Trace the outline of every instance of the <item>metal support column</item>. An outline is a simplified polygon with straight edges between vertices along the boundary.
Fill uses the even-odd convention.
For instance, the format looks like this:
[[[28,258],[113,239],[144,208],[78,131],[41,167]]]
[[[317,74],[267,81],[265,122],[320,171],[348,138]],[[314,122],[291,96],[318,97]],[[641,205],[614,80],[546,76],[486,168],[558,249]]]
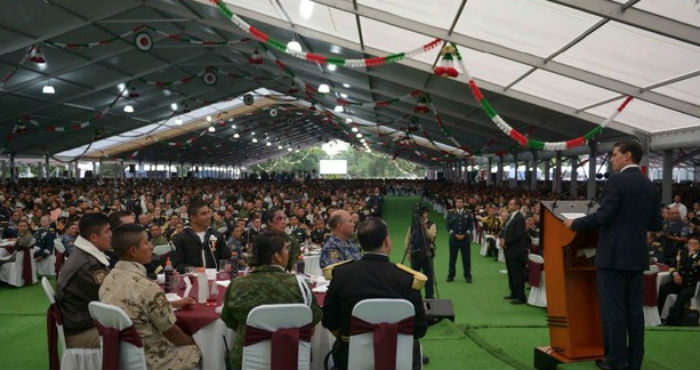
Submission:
[[[672,199],[673,169],[673,150],[668,149],[663,151],[663,160],[662,183],[662,203],[665,205],[670,204]]]
[[[492,182],[491,171],[493,163],[493,157],[488,157],[488,162],[487,167],[485,171],[486,179],[486,185],[490,187],[491,185],[492,187]]]
[[[570,176],[570,193],[575,199],[578,195],[578,181],[577,177],[578,173],[578,156],[574,155],[569,158],[570,162],[571,171]]]
[[[591,200],[595,197],[596,193],[596,187],[597,185],[596,180],[597,154],[597,142],[593,140],[589,140],[589,145],[590,153],[589,151],[588,174],[587,195],[587,199]]]
[[[503,164],[504,160],[504,156],[499,156],[498,159],[498,167],[496,179],[496,186],[501,187],[503,183],[503,178],[504,166]]]
[[[16,180],[16,174],[15,159],[15,155],[14,153],[10,153],[9,157],[10,159],[10,177],[9,177],[11,182],[15,182]]]
[[[530,153],[532,153],[532,157],[530,175],[530,190],[533,191],[537,190],[537,182],[538,162],[539,152],[534,150]]]
[[[552,192],[556,194],[561,194],[562,168],[562,155],[561,151],[557,151],[556,154],[555,170],[554,171],[552,185]]]

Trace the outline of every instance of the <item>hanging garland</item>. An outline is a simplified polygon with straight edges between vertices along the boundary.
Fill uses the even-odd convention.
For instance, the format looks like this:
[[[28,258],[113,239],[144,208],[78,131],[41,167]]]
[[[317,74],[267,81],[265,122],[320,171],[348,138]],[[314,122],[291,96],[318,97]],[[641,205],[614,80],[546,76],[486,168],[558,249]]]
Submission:
[[[67,49],[81,48],[86,49],[107,45],[117,40],[124,39],[134,34],[138,34],[135,39],[135,43],[138,48],[142,50],[139,45],[146,46],[146,40],[150,39],[150,35],[146,31],[154,32],[164,37],[178,42],[201,46],[230,46],[238,43],[250,41],[249,37],[237,40],[218,41],[202,40],[192,39],[188,37],[166,32],[150,25],[139,25],[123,33],[113,37],[97,41],[77,43],[67,42],[61,42],[50,40],[45,40],[44,43],[55,47]],[[152,38],[150,42],[152,47]]]
[[[302,60],[327,65],[332,64],[349,68],[358,68],[375,67],[395,63],[403,59],[419,55],[427,52],[438,46],[443,41],[437,38],[419,48],[410,51],[391,54],[385,57],[379,57],[359,59],[348,59],[333,57],[327,57],[319,54],[297,51],[288,49],[286,45],[280,41],[273,38],[262,31],[250,25],[237,15],[232,12],[222,0],[209,0],[219,9],[220,13],[228,19],[244,32],[249,35],[270,47]]]
[[[538,141],[527,137],[510,126],[493,108],[485,98],[466,67],[462,58],[455,44],[451,43],[455,50],[459,67],[467,78],[471,93],[480,105],[486,114],[498,128],[522,146],[530,149],[554,151],[569,149],[585,145],[588,140],[590,140],[602,132],[603,128],[617,117],[633,98],[632,96],[627,96],[617,109],[603,122],[581,136],[567,141],[551,142]]]
[[[109,105],[105,106],[102,110],[86,121],[81,123],[68,126],[42,125],[31,117],[32,116],[27,115],[21,118],[19,122],[28,123],[38,128],[44,127],[49,132],[65,132],[70,130],[75,131],[84,129],[90,126],[97,121],[104,117],[109,110],[124,96],[123,92],[119,92],[117,95]],[[126,91],[129,88],[127,83]]]
[[[35,47],[35,46],[31,45],[26,51],[23,55],[21,59],[15,65],[9,73],[4,77],[2,81],[0,81],[0,90],[2,90],[3,89],[5,84],[11,79],[28,58],[30,53]]]

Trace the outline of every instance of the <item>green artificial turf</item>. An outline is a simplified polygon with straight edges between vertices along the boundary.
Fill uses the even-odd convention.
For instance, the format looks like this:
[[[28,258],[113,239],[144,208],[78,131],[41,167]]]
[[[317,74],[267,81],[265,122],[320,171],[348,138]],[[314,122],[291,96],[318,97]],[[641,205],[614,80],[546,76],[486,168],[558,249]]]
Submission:
[[[430,217],[438,225],[437,252],[435,267],[440,297],[452,300],[456,315],[455,322],[443,321],[431,327],[421,341],[425,354],[431,359],[425,369],[533,369],[533,347],[547,345],[549,341],[544,309],[523,305],[511,305],[501,297],[508,294],[506,275],[499,272],[506,265],[479,255],[478,245],[471,248],[473,284],[468,284],[462,279],[461,262],[457,262],[457,276],[454,282],[445,283],[448,256],[447,233],[443,217],[433,212]],[[45,314],[48,303],[39,284],[18,289],[0,284],[0,369],[48,369]],[[645,356],[644,369],[700,369],[700,331],[696,328],[648,328],[645,333]],[[404,245],[404,239],[417,198],[386,197],[383,217],[388,224],[393,243],[392,261],[401,262]],[[561,369],[596,369],[592,362],[559,365]]]

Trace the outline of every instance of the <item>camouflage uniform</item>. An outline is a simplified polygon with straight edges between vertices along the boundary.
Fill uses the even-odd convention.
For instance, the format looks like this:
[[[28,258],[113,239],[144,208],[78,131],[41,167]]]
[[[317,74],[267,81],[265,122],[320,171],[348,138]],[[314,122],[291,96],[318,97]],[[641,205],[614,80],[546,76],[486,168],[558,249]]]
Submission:
[[[358,260],[361,258],[360,248],[355,242],[350,239],[346,242],[343,241],[333,234],[330,236],[323,245],[319,263],[321,268],[324,268],[332,264],[344,261],[349,259]]]
[[[52,228],[40,228],[35,232],[34,237],[36,238],[37,242],[35,246],[38,248],[34,253],[34,258],[40,257],[43,258],[47,258],[53,254],[54,242],[55,237],[56,239],[56,231]]]
[[[118,306],[124,310],[133,322],[136,329],[144,344],[147,369],[190,369],[199,363],[201,356],[199,348],[195,345],[176,346],[164,337],[163,333],[175,325],[176,319],[163,291],[157,284],[146,277],[146,270],[142,264],[129,261],[119,261],[111,272],[105,278],[99,290],[100,301]]]
[[[242,358],[242,346],[245,335],[246,322],[249,312],[255,307],[266,304],[303,303],[304,300],[295,276],[284,272],[280,266],[267,265],[256,267],[249,276],[232,280],[227,290],[221,317],[228,327],[232,328],[237,334],[232,348],[230,357],[232,369],[240,369]],[[314,299],[311,303],[311,308],[313,315],[313,324],[316,325],[321,319],[322,311]]]

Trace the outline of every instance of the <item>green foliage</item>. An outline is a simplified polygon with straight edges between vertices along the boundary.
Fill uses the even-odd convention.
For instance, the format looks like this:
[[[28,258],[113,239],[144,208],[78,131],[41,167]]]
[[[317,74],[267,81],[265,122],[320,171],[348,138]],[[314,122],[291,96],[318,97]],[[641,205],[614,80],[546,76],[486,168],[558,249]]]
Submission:
[[[298,172],[319,170],[319,160],[324,159],[342,159],[347,160],[348,168],[348,178],[373,178],[424,177],[424,170],[422,166],[400,159],[393,161],[391,157],[381,153],[368,153],[362,150],[356,150],[351,147],[330,157],[320,146],[316,146],[291,153],[250,167],[249,172]],[[342,176],[334,176],[324,175],[324,178],[342,178]]]

